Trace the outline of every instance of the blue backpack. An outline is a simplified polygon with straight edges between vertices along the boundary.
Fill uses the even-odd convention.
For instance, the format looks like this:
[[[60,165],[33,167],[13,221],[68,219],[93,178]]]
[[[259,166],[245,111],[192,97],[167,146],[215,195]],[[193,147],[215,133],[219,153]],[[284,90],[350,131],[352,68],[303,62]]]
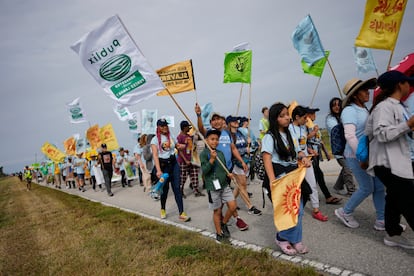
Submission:
[[[358,161],[363,163],[367,163],[369,159],[369,141],[368,136],[364,135],[359,139],[356,153],[356,157]]]

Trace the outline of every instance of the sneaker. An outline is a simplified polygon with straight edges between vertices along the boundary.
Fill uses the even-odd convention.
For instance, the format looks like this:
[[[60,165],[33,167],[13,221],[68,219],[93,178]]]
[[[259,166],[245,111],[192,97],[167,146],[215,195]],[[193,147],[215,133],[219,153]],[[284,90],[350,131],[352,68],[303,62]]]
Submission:
[[[262,212],[259,210],[254,206],[253,206],[248,210],[248,214],[252,214],[260,216],[261,214],[262,216]]]
[[[107,195],[111,197],[115,195],[111,192],[111,193]]]
[[[230,236],[230,231],[228,229],[227,224],[221,223],[221,225],[222,235],[227,238],[230,238],[231,234]]]
[[[161,209],[160,213],[161,219],[166,219],[167,215],[166,217],[166,210],[165,209]]]
[[[344,189],[339,189],[341,190],[337,189],[334,188],[335,193],[341,195],[345,196],[346,195],[349,193]]]
[[[407,239],[401,235],[390,236],[387,234],[384,238],[384,244],[388,246],[398,246],[407,249],[414,249],[414,244]]]
[[[249,226],[240,218],[237,218],[236,226],[237,226],[240,231],[244,231],[248,229]]]
[[[248,197],[251,198],[253,197],[253,193],[249,192],[248,193]]]
[[[384,220],[376,220],[374,224],[373,228],[378,231],[385,231],[385,224]],[[406,229],[408,227],[404,224],[401,224],[401,223],[399,224],[402,229],[403,233]]]
[[[179,217],[180,220],[184,222],[187,222],[191,220],[191,217],[187,216],[188,215],[184,212],[182,212]]]
[[[385,231],[385,224],[384,220],[376,220],[374,224],[373,228],[378,231]]]
[[[340,208],[335,210],[335,215],[347,226],[351,228],[357,228],[359,227],[359,223],[355,220],[352,214],[346,214],[343,209],[344,208]]]
[[[222,243],[229,244],[230,242],[228,238],[223,235],[217,234],[216,235],[216,242],[220,244]]]

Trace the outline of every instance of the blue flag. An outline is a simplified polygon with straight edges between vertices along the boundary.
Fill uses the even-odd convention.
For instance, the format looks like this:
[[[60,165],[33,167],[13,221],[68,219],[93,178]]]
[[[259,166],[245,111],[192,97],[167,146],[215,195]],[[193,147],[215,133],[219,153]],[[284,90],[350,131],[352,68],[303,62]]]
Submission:
[[[325,52],[320,40],[318,33],[309,14],[298,24],[298,25],[292,35],[292,39],[294,47],[299,53],[302,59],[308,66],[312,66],[315,62],[325,57]]]
[[[357,70],[358,74],[365,73],[367,73],[371,71],[377,71],[376,65],[373,58],[372,52],[370,48],[358,47],[353,47],[353,50],[355,62],[357,66]]]

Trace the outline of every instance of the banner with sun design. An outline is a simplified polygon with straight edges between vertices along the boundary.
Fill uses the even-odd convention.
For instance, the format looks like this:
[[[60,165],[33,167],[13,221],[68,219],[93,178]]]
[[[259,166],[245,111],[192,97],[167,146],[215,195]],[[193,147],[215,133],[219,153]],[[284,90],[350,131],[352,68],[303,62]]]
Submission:
[[[306,171],[306,167],[299,167],[299,168],[272,182],[271,185],[271,190],[274,213],[274,224],[278,231],[286,230],[293,227],[297,225],[300,205],[301,189],[301,184],[305,176]]]

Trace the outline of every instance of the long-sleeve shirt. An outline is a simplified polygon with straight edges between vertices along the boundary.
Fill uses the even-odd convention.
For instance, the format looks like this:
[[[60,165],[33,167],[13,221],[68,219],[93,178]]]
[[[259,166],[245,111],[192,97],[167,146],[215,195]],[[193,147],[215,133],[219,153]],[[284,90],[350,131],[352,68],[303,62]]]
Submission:
[[[369,150],[369,164],[368,173],[374,175],[373,167],[378,166],[383,166],[391,169],[392,174],[403,178],[414,179],[409,147],[407,135],[411,130],[407,124],[408,116],[404,108],[399,101],[393,98],[389,97],[376,106],[370,115],[367,121],[365,132],[370,139]]]

